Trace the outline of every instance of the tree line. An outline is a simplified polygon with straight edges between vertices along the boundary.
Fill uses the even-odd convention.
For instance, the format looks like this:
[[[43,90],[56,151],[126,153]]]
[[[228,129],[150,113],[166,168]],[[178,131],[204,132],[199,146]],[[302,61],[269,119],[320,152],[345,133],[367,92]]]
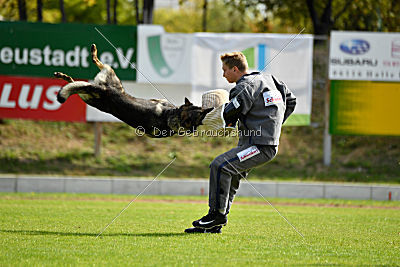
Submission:
[[[201,31],[222,32],[297,32],[304,27],[307,33],[312,33],[318,35],[328,35],[331,30],[379,31],[390,32],[400,31],[400,1],[396,0],[179,0],[179,8],[171,9],[154,9],[155,2],[160,0],[40,0],[33,1],[18,0],[0,0],[0,15],[3,20],[16,20],[53,23],[68,22],[108,24],[136,25],[146,23],[162,24],[169,32],[197,32]]]

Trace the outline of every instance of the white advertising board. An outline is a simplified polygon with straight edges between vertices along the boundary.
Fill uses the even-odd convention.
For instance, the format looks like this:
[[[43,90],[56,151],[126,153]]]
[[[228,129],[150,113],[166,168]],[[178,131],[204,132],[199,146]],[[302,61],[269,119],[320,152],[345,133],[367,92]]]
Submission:
[[[191,63],[192,34],[176,34],[166,33],[163,27],[158,25],[138,25],[138,46],[137,63],[139,70],[137,73],[137,83],[156,83],[191,84],[191,74],[190,69]]]
[[[376,81],[400,81],[400,33],[363,32],[352,32],[332,31],[331,34],[329,66],[329,78],[332,80],[353,80]]]
[[[295,35],[289,34],[262,34],[224,33],[220,34],[216,33],[198,33],[194,35],[192,58],[193,63],[192,68],[192,74],[193,93],[196,99],[201,98],[201,94],[205,91],[217,88],[230,89],[234,87],[234,84],[229,84],[223,76],[221,59],[220,61],[220,55],[227,52],[239,51],[243,52],[248,60],[250,71],[262,71],[273,74],[279,79],[286,83],[298,99],[295,114],[302,114],[310,116],[311,112],[312,88],[312,71],[313,39],[312,35],[301,35],[294,39]]]

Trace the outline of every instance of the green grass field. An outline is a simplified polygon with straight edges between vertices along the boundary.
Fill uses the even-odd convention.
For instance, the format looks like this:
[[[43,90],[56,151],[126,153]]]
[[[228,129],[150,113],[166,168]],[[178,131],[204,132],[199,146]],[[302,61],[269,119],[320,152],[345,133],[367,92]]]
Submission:
[[[291,200],[273,199],[269,200],[306,236],[304,241],[270,206],[263,204],[260,199],[242,199],[238,198],[229,216],[229,222],[221,234],[183,234],[184,228],[189,227],[192,220],[204,215],[207,208],[205,197],[156,197],[142,196],[127,209],[105,232],[102,238],[96,239],[96,234],[124,207],[128,204],[132,196],[121,196],[61,194],[15,194],[1,193],[0,198],[0,242],[1,246],[0,259],[0,266],[63,265],[122,265],[126,266],[173,265],[185,266],[190,265],[214,266],[238,264],[245,265],[400,265],[400,202],[390,202],[310,200]]]

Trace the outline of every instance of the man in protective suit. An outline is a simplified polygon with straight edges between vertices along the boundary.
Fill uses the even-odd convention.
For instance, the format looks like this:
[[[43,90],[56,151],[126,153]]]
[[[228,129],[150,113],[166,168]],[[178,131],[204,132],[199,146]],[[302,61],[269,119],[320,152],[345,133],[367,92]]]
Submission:
[[[227,217],[235,195],[239,187],[240,179],[247,176],[249,170],[272,160],[277,154],[282,125],[296,107],[296,98],[285,84],[272,75],[258,72],[249,73],[247,61],[244,55],[240,51],[221,55],[223,75],[229,83],[236,83],[235,87],[230,90],[229,97],[230,102],[224,105],[223,117],[227,126],[235,126],[238,120],[239,141],[238,146],[218,156],[210,165],[209,198],[209,211],[207,215],[192,223],[194,228],[185,229],[186,233],[220,233],[222,226],[227,225]]]

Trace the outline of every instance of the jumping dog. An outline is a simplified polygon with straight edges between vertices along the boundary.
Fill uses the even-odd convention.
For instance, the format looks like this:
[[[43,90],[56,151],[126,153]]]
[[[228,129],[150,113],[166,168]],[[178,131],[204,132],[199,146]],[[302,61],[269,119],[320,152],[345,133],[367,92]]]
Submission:
[[[160,99],[152,99],[148,100],[134,97],[126,93],[119,79],[112,68],[108,65],[103,63],[98,59],[96,45],[92,43],[91,50],[92,62],[101,70],[96,76],[93,83],[81,81],[74,81],[70,76],[56,71],[53,75],[68,82],[68,84],[61,88],[57,95],[57,99],[60,103],[64,103],[72,94],[78,94],[85,103],[102,111],[113,115],[129,125],[142,131],[149,137],[169,137],[181,130],[192,132],[199,126],[206,115],[213,108],[207,109],[203,109],[194,105],[185,97],[185,104],[177,108],[166,100]]]

